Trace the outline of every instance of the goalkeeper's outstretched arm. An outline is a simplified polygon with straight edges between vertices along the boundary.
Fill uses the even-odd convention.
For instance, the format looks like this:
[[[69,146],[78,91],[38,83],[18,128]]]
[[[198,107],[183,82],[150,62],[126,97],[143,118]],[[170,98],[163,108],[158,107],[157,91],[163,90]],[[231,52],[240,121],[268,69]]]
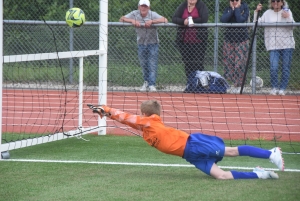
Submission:
[[[144,124],[142,122],[142,117],[138,115],[134,115],[126,113],[120,110],[103,105],[101,106],[94,106],[89,104],[88,106],[94,111],[92,112],[99,114],[102,119],[105,116],[117,121],[121,123],[129,126],[135,129],[143,131]]]

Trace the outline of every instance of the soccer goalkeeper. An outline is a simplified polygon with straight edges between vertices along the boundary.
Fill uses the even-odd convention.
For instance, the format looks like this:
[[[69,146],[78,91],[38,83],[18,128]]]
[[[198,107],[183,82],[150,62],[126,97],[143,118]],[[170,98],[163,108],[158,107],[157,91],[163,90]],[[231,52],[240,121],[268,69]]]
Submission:
[[[219,168],[216,164],[223,159],[224,156],[232,157],[239,156],[248,156],[258,158],[269,159],[282,171],[284,171],[284,163],[280,148],[276,147],[270,150],[267,150],[251,146],[243,145],[236,147],[226,147],[222,139],[216,136],[212,136],[199,133],[188,134],[184,132],[164,125],[160,118],[161,108],[160,104],[155,100],[148,100],[141,103],[141,116],[128,114],[122,111],[104,105],[102,106],[95,106],[89,105],[93,112],[98,113],[101,117],[105,116],[143,132],[143,138],[149,145],[154,147],[164,153],[179,156],[183,158],[205,173],[217,179],[277,179],[279,178],[278,174],[272,171],[267,171],[259,167],[254,168],[252,172],[225,171]]]

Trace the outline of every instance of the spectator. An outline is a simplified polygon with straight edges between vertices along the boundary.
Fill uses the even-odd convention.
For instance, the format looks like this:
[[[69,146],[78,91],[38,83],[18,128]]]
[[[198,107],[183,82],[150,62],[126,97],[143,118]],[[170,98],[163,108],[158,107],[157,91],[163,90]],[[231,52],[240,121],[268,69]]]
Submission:
[[[232,92],[235,93],[240,93],[240,87],[241,87],[246,65],[249,45],[249,36],[247,27],[229,27],[225,29],[225,38],[223,46],[223,61],[225,66],[225,70],[224,77],[232,81],[234,85]],[[221,18],[221,23],[244,23],[248,21],[249,17],[249,9],[247,4],[241,0],[229,0],[229,6],[225,9]]]
[[[124,16],[120,17],[120,22],[125,22],[132,23],[136,28],[138,48],[138,56],[143,73],[144,83],[140,90],[141,91],[148,91],[148,90],[152,92],[156,91],[156,80],[158,64],[159,44],[158,33],[156,27],[150,26],[153,24],[162,23],[166,23],[168,22],[166,18],[162,16],[157,13],[150,10],[150,4],[149,0],[140,0],[138,6],[138,10],[135,10]]]
[[[201,71],[204,70],[203,63],[206,50],[208,33],[206,27],[195,27],[189,26],[189,22],[188,17],[192,17],[193,23],[207,23],[208,19],[208,9],[202,1],[198,0],[186,0],[185,2],[181,3],[175,12],[172,18],[172,22],[178,25],[183,25],[177,28],[177,34],[176,43],[182,57],[185,67],[185,72],[187,79],[194,76],[197,70]]]
[[[286,27],[282,27],[274,25],[273,27],[264,27],[264,37],[265,45],[267,50],[270,54],[270,72],[271,84],[272,88],[270,92],[271,95],[276,95],[277,93],[280,95],[285,95],[285,91],[289,82],[291,61],[292,61],[292,55],[295,48],[295,41],[293,35],[293,26]],[[290,22],[295,22],[291,11],[281,9],[288,3],[284,0],[269,0],[269,9],[263,13],[263,15],[257,20],[260,22],[271,23]],[[282,68],[281,79],[280,84],[278,80],[278,75],[279,63],[280,57],[282,61]],[[262,10],[262,4],[259,4],[254,12],[254,22],[257,18],[257,14],[259,10]]]

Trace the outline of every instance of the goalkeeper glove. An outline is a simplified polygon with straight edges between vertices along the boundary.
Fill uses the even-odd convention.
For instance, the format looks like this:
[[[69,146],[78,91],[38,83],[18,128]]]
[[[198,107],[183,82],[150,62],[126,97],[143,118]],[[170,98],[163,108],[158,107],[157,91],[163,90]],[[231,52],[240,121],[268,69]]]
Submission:
[[[102,119],[104,116],[108,116],[112,115],[110,113],[105,111],[105,109],[108,110],[110,109],[106,106],[98,106],[100,105],[96,106],[91,105],[93,104],[88,104],[87,106],[94,111],[92,112],[95,113],[99,114]]]

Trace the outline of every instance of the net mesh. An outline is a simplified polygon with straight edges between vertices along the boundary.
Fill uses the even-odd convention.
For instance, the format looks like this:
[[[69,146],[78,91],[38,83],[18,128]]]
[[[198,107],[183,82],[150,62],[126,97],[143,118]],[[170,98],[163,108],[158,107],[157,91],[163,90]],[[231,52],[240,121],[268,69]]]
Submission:
[[[299,152],[300,139],[299,134],[300,105],[299,96],[299,76],[296,59],[299,52],[295,48],[291,70],[291,76],[287,90],[288,96],[270,96],[271,82],[269,74],[269,56],[264,46],[263,35],[263,28],[257,28],[257,40],[251,58],[246,84],[242,96],[230,90],[224,94],[192,93],[183,93],[187,82],[187,74],[184,68],[185,62],[190,62],[182,58],[176,39],[179,27],[172,24],[161,24],[157,26],[160,44],[159,49],[158,68],[156,84],[157,92],[139,92],[144,80],[138,56],[138,52],[135,28],[130,24],[118,22],[120,17],[138,8],[136,1],[127,2],[114,0],[108,2],[109,13],[108,36],[108,57],[107,80],[102,78],[99,74],[99,55],[84,57],[83,94],[83,110],[79,111],[79,71],[80,62],[78,57],[40,60],[29,60],[29,56],[22,57],[22,62],[6,61],[3,65],[3,108],[2,143],[35,138],[42,136],[50,136],[56,133],[66,133],[71,130],[76,130],[79,135],[81,128],[97,127],[98,116],[92,113],[86,105],[90,103],[94,104],[98,103],[98,99],[107,95],[107,104],[112,107],[118,108],[128,113],[139,114],[139,107],[142,101],[150,99],[156,99],[161,103],[163,112],[162,117],[163,121],[166,125],[180,129],[190,133],[198,132],[219,136],[227,140],[231,146],[238,144],[250,144],[262,146],[286,146],[289,152]],[[4,41],[3,46],[4,56],[37,54],[52,53],[95,50],[99,49],[99,41],[104,30],[99,30],[99,1],[74,1],[73,5],[80,8],[85,12],[87,21],[81,28],[70,29],[64,21],[64,16],[70,5],[65,2],[53,1],[35,1],[35,5],[15,1],[16,9],[12,10],[10,1],[4,1]],[[205,71],[214,71],[225,77],[226,81],[234,88],[234,83],[224,75],[225,69],[223,61],[224,57],[223,46],[226,29],[219,20],[223,10],[227,7],[228,1],[208,1],[204,1],[210,11],[207,27],[207,43],[205,49],[205,55],[192,55],[196,57],[201,57]],[[173,14],[181,1],[168,1],[163,4],[159,1],[152,0],[151,9],[164,16],[171,22]],[[142,136],[140,132],[113,121],[107,119],[107,134],[135,135]],[[253,89],[249,83],[254,74],[261,77],[264,83],[263,87]],[[99,94],[99,83],[107,82],[108,90],[106,94]],[[299,27],[296,23],[294,29],[294,38],[300,37]],[[203,52],[196,46],[192,48],[193,53]],[[291,10],[295,13],[297,8],[290,3]],[[249,3],[250,10],[254,10],[255,4]],[[80,112],[82,116],[82,125],[78,122]],[[296,22],[300,16],[294,15]],[[250,36],[253,29],[248,29]],[[215,9],[218,2],[219,10]]]

